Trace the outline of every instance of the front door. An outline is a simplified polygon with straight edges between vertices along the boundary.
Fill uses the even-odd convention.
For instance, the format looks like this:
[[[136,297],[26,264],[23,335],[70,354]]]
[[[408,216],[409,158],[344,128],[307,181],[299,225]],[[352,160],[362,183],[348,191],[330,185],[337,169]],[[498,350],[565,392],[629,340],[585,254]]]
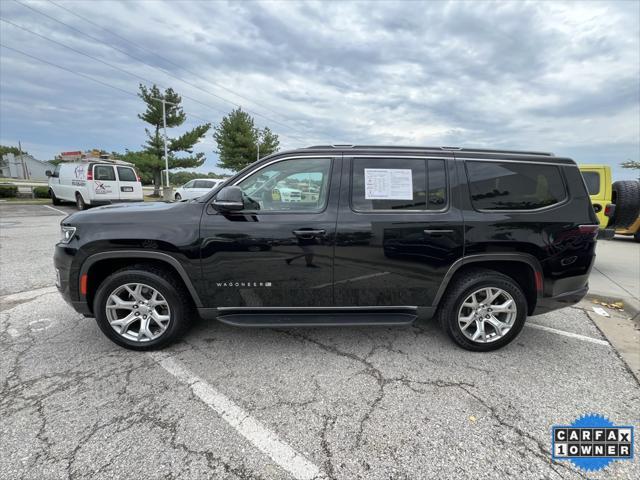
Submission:
[[[348,181],[343,181],[336,238],[334,276],[335,306],[383,307],[431,306],[437,291],[449,267],[463,255],[463,222],[461,212],[451,198],[458,193],[454,188],[456,175],[454,160],[444,155],[439,157],[375,156],[344,158],[344,168],[350,172]]]
[[[320,157],[286,158],[267,160],[233,183],[243,189],[245,209],[239,212],[219,213],[208,204],[201,223],[202,295],[206,308],[266,307],[329,307],[333,305],[332,285],[333,277],[333,242],[335,234],[341,163],[340,158]],[[283,196],[282,191],[306,193],[298,196]]]

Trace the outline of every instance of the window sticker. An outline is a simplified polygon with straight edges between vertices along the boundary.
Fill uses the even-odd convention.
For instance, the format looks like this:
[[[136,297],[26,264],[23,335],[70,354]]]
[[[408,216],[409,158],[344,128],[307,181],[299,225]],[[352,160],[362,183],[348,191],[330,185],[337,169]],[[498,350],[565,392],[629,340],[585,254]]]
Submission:
[[[365,199],[372,200],[380,199],[391,200],[413,200],[413,192],[412,173],[411,169],[374,169],[364,168],[365,178]]]

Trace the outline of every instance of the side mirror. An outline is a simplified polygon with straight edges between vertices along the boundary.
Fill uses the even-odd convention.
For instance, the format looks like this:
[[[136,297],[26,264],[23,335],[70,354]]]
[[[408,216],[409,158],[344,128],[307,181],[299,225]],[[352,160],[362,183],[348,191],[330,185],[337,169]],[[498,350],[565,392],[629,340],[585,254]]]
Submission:
[[[53,172],[51,170],[47,170],[46,169],[45,174],[47,177],[51,177],[53,176]]]
[[[220,190],[216,195],[211,205],[218,211],[223,212],[244,210],[243,194],[241,189],[236,186],[228,186]]]

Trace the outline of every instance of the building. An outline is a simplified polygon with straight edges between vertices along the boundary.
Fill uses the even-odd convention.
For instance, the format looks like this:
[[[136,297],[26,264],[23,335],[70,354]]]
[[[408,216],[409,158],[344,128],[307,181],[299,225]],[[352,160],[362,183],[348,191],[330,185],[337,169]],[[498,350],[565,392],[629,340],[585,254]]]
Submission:
[[[0,177],[17,179],[21,179],[39,181],[46,181],[47,177],[45,173],[48,170],[54,170],[55,166],[48,162],[38,160],[29,154],[17,155],[11,153],[3,154],[0,164]]]

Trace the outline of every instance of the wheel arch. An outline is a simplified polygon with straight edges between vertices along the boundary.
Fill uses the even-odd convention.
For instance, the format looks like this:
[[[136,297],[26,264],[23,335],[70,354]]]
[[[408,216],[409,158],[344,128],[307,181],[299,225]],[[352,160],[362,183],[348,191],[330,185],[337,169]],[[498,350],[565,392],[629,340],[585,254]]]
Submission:
[[[86,295],[84,299],[91,310],[93,310],[93,299],[100,284],[112,273],[124,267],[137,263],[148,263],[167,270],[177,275],[187,290],[197,308],[202,308],[202,303],[186,271],[180,262],[170,255],[160,252],[152,252],[129,250],[96,253],[90,256],[84,261],[80,270],[79,280],[80,284],[86,274]],[[80,297],[83,297],[80,288]]]
[[[473,268],[486,268],[507,275],[520,285],[527,300],[528,315],[532,314],[537,302],[538,297],[542,294],[543,271],[540,262],[533,255],[522,253],[506,253],[504,254],[479,254],[461,258],[450,267],[443,280],[435,296],[432,307],[437,309],[446,291],[455,281],[457,276]]]

